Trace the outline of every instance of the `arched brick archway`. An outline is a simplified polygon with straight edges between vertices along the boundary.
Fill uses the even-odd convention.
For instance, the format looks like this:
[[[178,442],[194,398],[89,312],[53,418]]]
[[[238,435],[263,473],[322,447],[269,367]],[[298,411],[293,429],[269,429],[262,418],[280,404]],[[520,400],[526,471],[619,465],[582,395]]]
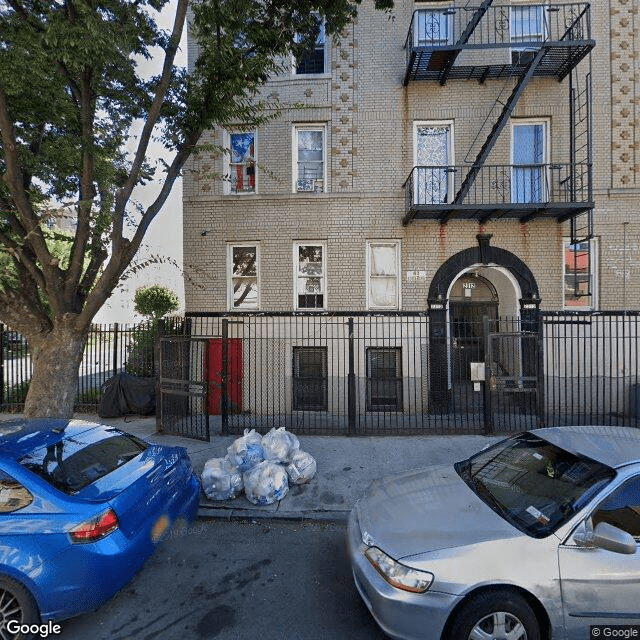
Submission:
[[[434,275],[429,290],[430,346],[429,344],[430,363],[447,363],[450,357],[447,340],[447,303],[446,296],[452,284],[462,272],[476,265],[499,267],[509,272],[518,284],[521,295],[519,302],[520,326],[522,331],[538,331],[538,324],[540,297],[537,282],[529,267],[517,256],[508,250],[490,246],[491,234],[477,234],[478,246],[466,249],[452,256],[441,265]],[[449,378],[431,366],[430,371],[430,390],[431,406],[437,411],[448,411],[450,396]]]
[[[491,234],[478,234],[479,245],[462,251],[446,260],[436,272],[430,286],[429,293],[429,301],[437,300],[439,296],[444,296],[452,283],[464,269],[479,264],[503,267],[511,272],[518,282],[524,299],[539,299],[539,291],[534,275],[525,263],[514,254],[504,249],[490,246]]]

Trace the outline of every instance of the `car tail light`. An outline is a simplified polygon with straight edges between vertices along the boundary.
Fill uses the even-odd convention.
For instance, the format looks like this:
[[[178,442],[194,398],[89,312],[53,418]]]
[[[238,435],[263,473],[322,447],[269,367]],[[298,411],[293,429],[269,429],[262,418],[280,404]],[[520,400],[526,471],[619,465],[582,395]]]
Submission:
[[[115,513],[111,508],[104,513],[85,522],[70,530],[69,534],[74,543],[85,543],[97,541],[105,537],[118,528],[119,524]]]

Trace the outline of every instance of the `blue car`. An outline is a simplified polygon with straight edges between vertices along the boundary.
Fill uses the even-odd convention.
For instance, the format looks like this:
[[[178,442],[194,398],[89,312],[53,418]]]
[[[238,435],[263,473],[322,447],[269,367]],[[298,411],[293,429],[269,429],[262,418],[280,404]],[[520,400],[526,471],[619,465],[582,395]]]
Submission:
[[[0,638],[16,640],[27,637],[46,621],[56,621],[94,610],[117,593],[139,570],[174,524],[194,520],[198,508],[201,486],[184,448],[153,445],[113,427],[84,421],[53,419],[0,421]]]

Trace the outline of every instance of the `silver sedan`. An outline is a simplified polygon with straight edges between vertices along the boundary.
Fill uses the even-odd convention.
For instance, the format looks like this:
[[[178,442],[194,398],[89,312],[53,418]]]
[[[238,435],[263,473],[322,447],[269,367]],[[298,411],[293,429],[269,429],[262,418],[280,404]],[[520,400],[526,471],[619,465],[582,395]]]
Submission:
[[[592,637],[640,637],[640,626],[633,631],[629,625],[640,625],[640,553],[636,553],[640,535],[640,429],[617,427],[561,427],[531,431],[502,441],[456,464],[413,471],[374,482],[351,512],[348,529],[348,548],[356,587],[380,627],[391,637],[406,640],[587,640]],[[590,626],[603,625],[591,636]]]

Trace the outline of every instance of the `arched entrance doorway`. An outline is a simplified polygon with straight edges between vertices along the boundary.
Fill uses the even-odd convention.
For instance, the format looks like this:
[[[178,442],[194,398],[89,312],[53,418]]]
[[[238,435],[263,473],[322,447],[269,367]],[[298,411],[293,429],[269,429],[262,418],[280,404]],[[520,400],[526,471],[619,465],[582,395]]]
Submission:
[[[471,363],[487,363],[487,332],[509,331],[514,332],[534,332],[538,330],[538,311],[540,300],[537,283],[530,269],[513,253],[490,245],[491,234],[478,234],[478,247],[471,247],[451,257],[440,266],[431,283],[429,293],[429,325],[430,329],[429,352],[430,369],[429,374],[430,404],[432,412],[476,412],[482,414],[483,396],[487,388],[471,377]],[[517,346],[519,362],[531,360],[518,342]]]
[[[452,357],[452,375],[455,381],[461,381],[470,380],[470,366],[472,362],[483,362],[485,357],[484,333],[485,329],[485,318],[494,324],[498,316],[498,294],[494,285],[487,279],[479,275],[477,270],[472,270],[462,275],[454,282],[449,295],[449,315],[451,331]]]

